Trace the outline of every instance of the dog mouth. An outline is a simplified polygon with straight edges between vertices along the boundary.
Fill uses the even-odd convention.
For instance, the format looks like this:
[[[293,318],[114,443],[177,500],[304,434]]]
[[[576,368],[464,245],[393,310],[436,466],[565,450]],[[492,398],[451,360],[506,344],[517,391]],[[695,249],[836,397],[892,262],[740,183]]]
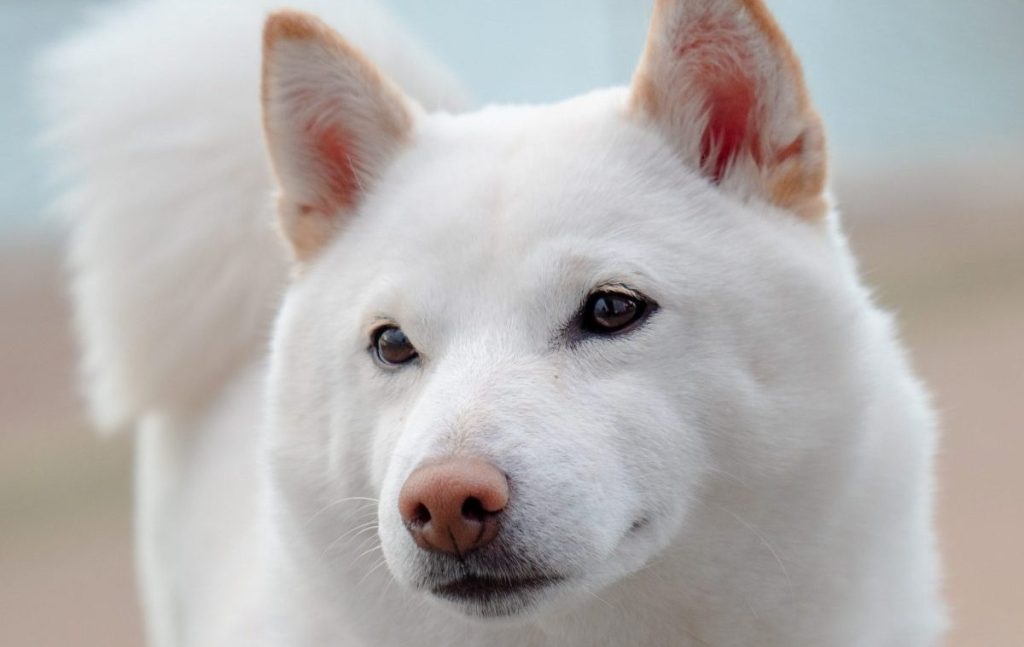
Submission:
[[[456,603],[470,613],[484,617],[496,617],[516,615],[526,610],[543,590],[550,589],[566,579],[562,575],[542,574],[519,577],[467,574],[438,585],[430,586],[429,590],[434,595],[445,600]]]

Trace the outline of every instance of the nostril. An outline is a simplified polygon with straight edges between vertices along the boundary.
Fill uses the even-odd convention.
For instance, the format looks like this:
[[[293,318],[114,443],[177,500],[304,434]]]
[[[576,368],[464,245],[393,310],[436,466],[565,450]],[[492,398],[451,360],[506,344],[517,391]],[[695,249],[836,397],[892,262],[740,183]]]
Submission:
[[[409,520],[409,523],[421,526],[427,524],[431,519],[431,514],[429,510],[425,505],[421,503],[415,509]]]
[[[461,509],[461,514],[464,519],[473,521],[482,522],[491,514],[484,507],[481,501],[475,497],[468,497],[464,502]]]

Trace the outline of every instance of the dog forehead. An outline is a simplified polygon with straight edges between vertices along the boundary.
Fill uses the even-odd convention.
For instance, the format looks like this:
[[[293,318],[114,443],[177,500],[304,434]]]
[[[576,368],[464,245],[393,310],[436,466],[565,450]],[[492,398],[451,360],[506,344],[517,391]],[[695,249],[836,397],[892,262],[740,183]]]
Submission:
[[[700,273],[714,271],[707,259],[726,227],[718,216],[732,208],[714,187],[684,165],[656,133],[636,122],[625,112],[622,92],[604,91],[549,106],[488,108],[470,115],[425,117],[410,147],[385,174],[314,273],[321,291],[357,292],[367,308],[406,318],[405,311],[446,308],[501,320],[520,319],[544,305],[576,301],[600,283],[623,283],[657,298],[660,286],[675,290],[676,277],[694,275],[691,259],[702,258]],[[718,256],[735,257],[735,247]]]
[[[408,259],[456,251],[460,259],[493,262],[521,259],[540,247],[562,240],[569,250],[581,245],[622,242],[624,236],[644,239],[648,251],[665,239],[667,223],[677,230],[687,211],[706,211],[708,184],[684,168],[660,138],[626,117],[620,91],[603,91],[551,106],[489,108],[470,115],[428,117],[421,127],[415,147],[390,172],[363,216],[389,232],[389,247]]]

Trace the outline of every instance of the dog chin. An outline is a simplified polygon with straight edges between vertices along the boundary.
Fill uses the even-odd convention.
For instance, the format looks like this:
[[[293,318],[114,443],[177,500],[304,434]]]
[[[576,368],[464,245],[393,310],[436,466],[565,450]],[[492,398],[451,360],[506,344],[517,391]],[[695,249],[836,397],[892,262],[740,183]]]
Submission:
[[[566,577],[558,575],[533,575],[521,578],[511,578],[474,575],[467,575],[441,583],[425,583],[419,587],[433,599],[462,615],[491,622],[514,621],[535,615],[551,603],[566,586]]]

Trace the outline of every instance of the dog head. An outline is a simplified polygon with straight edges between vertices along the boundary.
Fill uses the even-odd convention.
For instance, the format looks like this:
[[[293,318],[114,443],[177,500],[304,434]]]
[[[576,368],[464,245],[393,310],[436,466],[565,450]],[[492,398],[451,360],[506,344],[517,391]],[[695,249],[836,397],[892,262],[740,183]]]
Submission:
[[[386,567],[400,583],[475,616],[509,616],[579,599],[640,569],[689,532],[692,513],[722,473],[756,481],[784,471],[829,440],[820,433],[838,413],[828,403],[849,383],[848,331],[858,295],[826,210],[822,127],[808,101],[797,62],[779,31],[758,0],[663,0],[657,4],[649,40],[631,88],[601,91],[547,107],[493,107],[465,115],[426,114],[340,38],[311,17],[288,12],[273,15],[267,23],[263,96],[268,143],[281,190],[281,225],[297,257],[296,277],[281,311],[273,345],[270,393],[272,465],[291,520],[290,537],[324,555],[362,540],[351,502],[370,498]],[[352,549],[338,571],[374,560]]]

